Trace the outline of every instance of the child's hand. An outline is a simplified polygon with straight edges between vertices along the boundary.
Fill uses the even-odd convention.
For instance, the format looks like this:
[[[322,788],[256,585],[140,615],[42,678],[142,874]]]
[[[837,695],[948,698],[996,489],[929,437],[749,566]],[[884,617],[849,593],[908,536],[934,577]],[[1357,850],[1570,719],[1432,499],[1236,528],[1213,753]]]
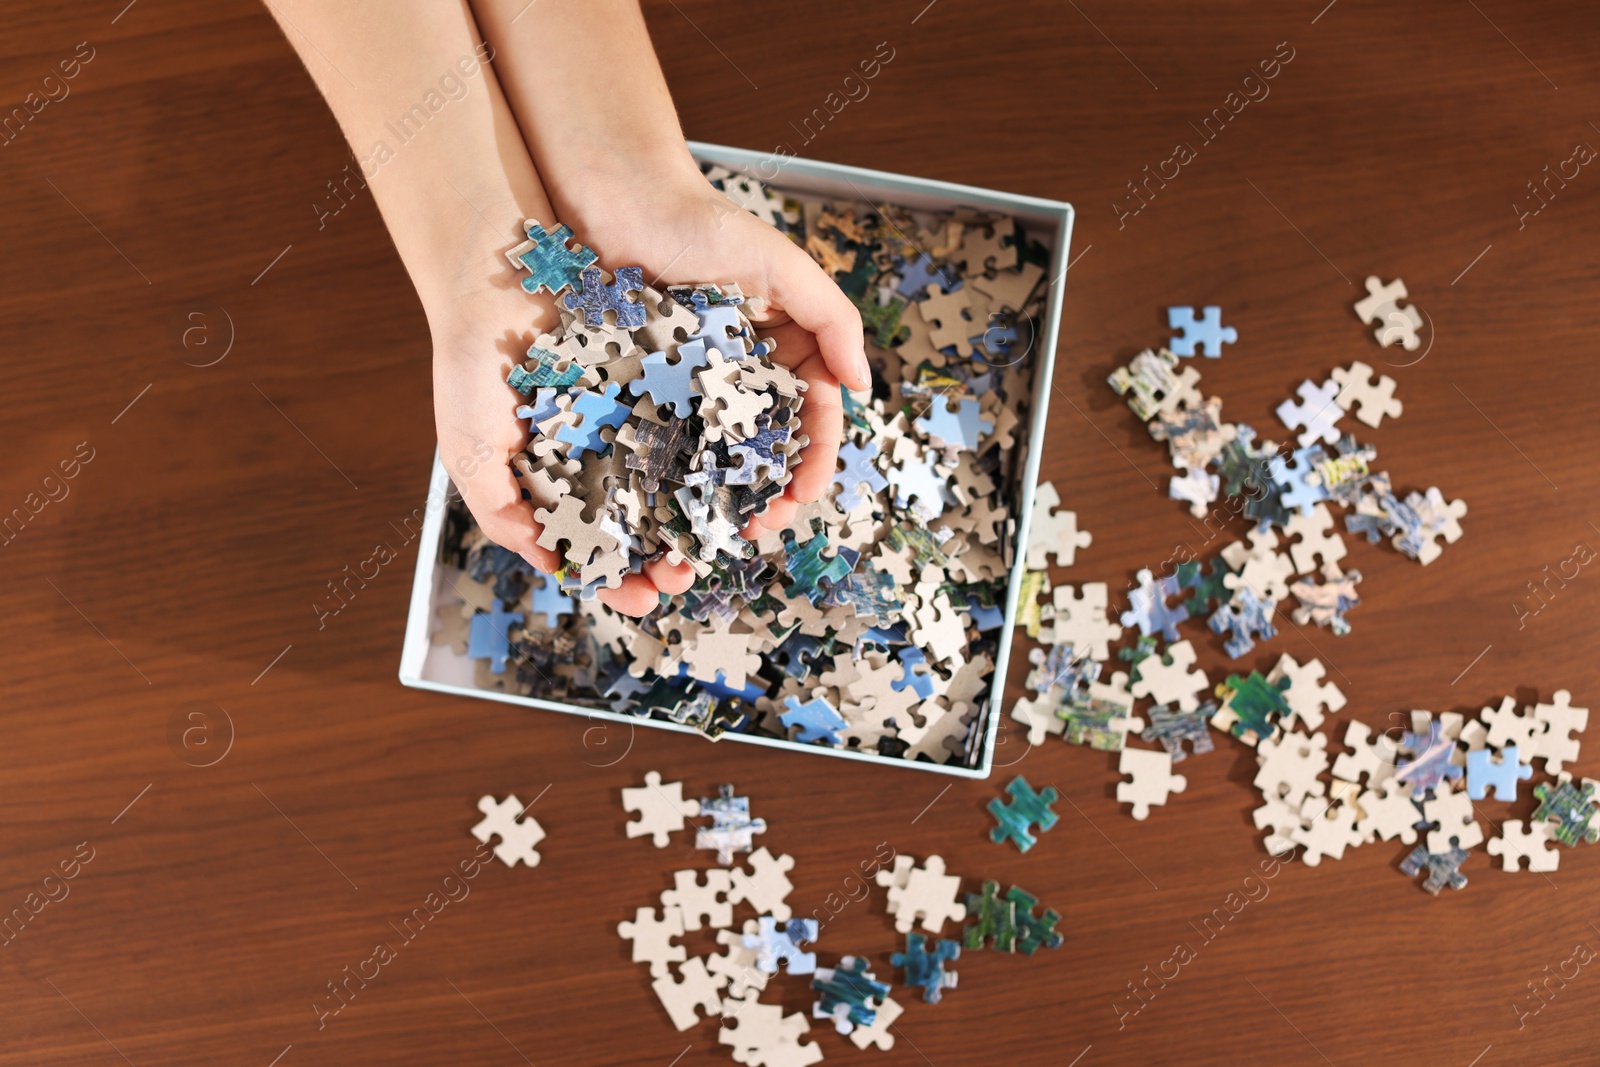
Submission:
[[[668,284],[737,282],[747,299],[743,309],[762,334],[777,342],[773,360],[791,369],[809,385],[799,415],[810,444],[798,455],[793,478],[782,497],[773,500],[744,534],[750,538],[788,523],[797,505],[819,499],[832,483],[843,426],[840,382],[852,389],[871,388],[860,314],[834,282],[804,251],[769,224],[738,207],[705,180],[691,163],[687,169],[675,165],[665,173],[643,170],[627,185],[586,181],[576,189],[550,190],[561,216],[607,265],[641,265],[647,282],[660,291]]]
[[[529,440],[526,422],[512,417],[519,398],[504,380],[511,364],[520,363],[536,332],[529,323],[552,330],[558,320],[548,297],[537,301],[525,294],[508,267],[498,279],[462,283],[450,299],[426,301],[440,310],[431,315],[434,350],[434,402],[441,460],[483,532],[496,543],[517,552],[542,572],[552,573],[563,560],[536,542],[543,532],[507,460],[524,450]],[[659,593],[679,593],[693,584],[693,571],[686,563],[673,567],[660,560],[647,564],[641,574],[625,576],[620,587],[600,592],[600,599],[618,611],[638,616],[657,606]],[[497,265],[490,259],[479,272],[480,278],[495,275]]]

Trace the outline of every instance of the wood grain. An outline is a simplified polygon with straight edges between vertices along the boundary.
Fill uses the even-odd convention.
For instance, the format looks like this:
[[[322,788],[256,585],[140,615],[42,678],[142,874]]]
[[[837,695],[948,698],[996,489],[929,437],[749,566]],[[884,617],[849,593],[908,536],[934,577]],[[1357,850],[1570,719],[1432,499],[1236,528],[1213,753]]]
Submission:
[[[0,262],[7,392],[0,511],[20,504],[85,441],[94,457],[5,548],[6,743],[0,750],[0,912],[19,906],[86,841],[94,856],[0,953],[8,1064],[724,1063],[711,1026],[674,1033],[613,927],[699,856],[624,839],[616,791],[655,767],[701,791],[735,780],[770,824],[765,843],[797,856],[795,904],[819,909],[880,846],[945,856],[954,872],[1019,882],[1065,915],[1066,948],[1031,960],[970,953],[942,1005],[908,1004],[893,1052],[865,1054],[815,1027],[829,1058],[899,1063],[1576,1063],[1588,1058],[1600,981],[1585,968],[1519,1029],[1515,1007],[1582,942],[1600,944],[1596,850],[1568,852],[1555,876],[1503,875],[1474,853],[1468,890],[1435,901],[1398,875],[1399,845],[1374,845],[1314,869],[1290,864],[1210,940],[1201,923],[1260,871],[1248,752],[1233,744],[1184,765],[1189,791],[1138,825],[1113,802],[1114,758],[1056,743],[1033,753],[1008,733],[996,781],[949,785],[932,776],[731,747],[402,689],[394,679],[415,552],[408,548],[320,631],[311,602],[381,542],[402,549],[433,447],[425,321],[369,199],[318,225],[313,205],[350,159],[331,118],[266,14],[249,2],[94,3],[15,8],[0,28],[0,103],[17,104],[83,40],[96,50],[71,87],[0,149],[8,251]],[[1581,3],[1193,5],[926,2],[768,6],[652,1],[649,19],[690,136],[1074,201],[1080,210],[1044,472],[1097,538],[1070,576],[1114,585],[1206,537],[1165,494],[1166,458],[1102,383],[1112,366],[1165,336],[1164,305],[1221,303],[1242,340],[1201,370],[1229,416],[1279,436],[1271,411],[1301,378],[1381,355],[1349,310],[1367,273],[1403,277],[1432,323],[1433,347],[1397,376],[1406,414],[1370,435],[1398,485],[1467,498],[1466,537],[1426,570],[1381,547],[1352,546],[1366,596],[1345,639],[1290,629],[1237,668],[1321,654],[1365,722],[1418,708],[1473,711],[1507,693],[1600,700],[1600,579],[1585,568],[1519,628],[1515,606],[1542,569],[1597,541],[1593,373],[1597,175],[1586,167],[1520,228],[1512,202],[1581,143],[1600,144],[1593,67],[1600,27]],[[469,855],[479,794],[545,791],[534,811],[549,831],[538,870],[487,868],[320,1031],[311,1005]],[[1062,823],[1026,857],[988,843],[983,806],[1014,768],[1063,791]],[[895,939],[877,896],[828,921],[822,951],[871,953],[884,976]],[[884,40],[895,58],[808,144],[792,128]],[[1283,41],[1294,57],[1209,143],[1195,130]],[[1112,205],[1185,140],[1196,157],[1119,227]],[[1195,956],[1120,1028],[1115,1003],[1182,944]],[[811,996],[793,982],[783,1002],[805,1011]],[[1203,666],[1228,666],[1207,634]]]

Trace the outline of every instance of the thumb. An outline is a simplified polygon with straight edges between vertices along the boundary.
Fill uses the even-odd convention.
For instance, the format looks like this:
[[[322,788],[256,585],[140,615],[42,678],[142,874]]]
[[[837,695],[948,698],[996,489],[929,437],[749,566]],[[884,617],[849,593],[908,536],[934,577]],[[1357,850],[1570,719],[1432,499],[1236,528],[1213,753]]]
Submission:
[[[853,391],[871,388],[871,374],[865,353],[863,329],[860,313],[847,296],[808,254],[775,231],[771,232],[776,245],[768,266],[768,290],[774,303],[799,326],[814,335],[822,357],[830,372]]]

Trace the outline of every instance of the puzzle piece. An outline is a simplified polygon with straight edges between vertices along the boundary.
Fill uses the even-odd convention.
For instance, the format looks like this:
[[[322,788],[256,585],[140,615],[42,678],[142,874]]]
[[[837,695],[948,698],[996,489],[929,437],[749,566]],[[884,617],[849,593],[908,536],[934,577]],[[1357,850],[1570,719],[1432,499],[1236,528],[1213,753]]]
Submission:
[[[579,243],[573,248],[574,234],[566,225],[560,225],[548,232],[536,220],[528,219],[523,226],[527,240],[506,253],[514,266],[521,266],[530,271],[530,276],[521,280],[522,289],[531,294],[543,290],[554,295],[580,284],[581,273],[597,261],[596,253]]]
[[[499,803],[490,795],[482,796],[476,805],[484,817],[472,829],[473,836],[484,845],[497,835],[501,841],[494,849],[495,856],[508,866],[513,867],[519,863],[531,868],[539,864],[541,857],[535,847],[545,836],[544,830],[534,818],[525,814],[526,809],[513,793]]]
[[[1060,915],[1052,909],[1045,909],[1042,914],[1035,916],[1034,910],[1038,903],[1037,898],[1015,885],[1008,890],[1007,899],[1012,904],[1018,935],[1015,947],[1025,955],[1031,955],[1040,947],[1056,950],[1063,944],[1063,936],[1054,930],[1060,919]]]
[[[1178,356],[1193,356],[1198,346],[1206,358],[1220,358],[1222,343],[1236,343],[1238,334],[1235,328],[1221,326],[1221,306],[1205,306],[1197,317],[1192,306],[1174,306],[1167,309],[1169,328],[1182,330],[1181,335],[1172,337],[1169,342],[1169,349]]]
[[[1378,428],[1385,415],[1396,419],[1402,414],[1403,404],[1394,397],[1397,382],[1387,375],[1380,376],[1375,385],[1372,380],[1373,369],[1365,362],[1355,361],[1347,368],[1337,368],[1331,372],[1331,378],[1341,386],[1335,401],[1345,412],[1359,406],[1356,417],[1369,427]]]
[[[1295,622],[1302,625],[1308,622],[1330,629],[1335,636],[1347,635],[1350,628],[1344,614],[1360,604],[1354,587],[1363,579],[1360,571],[1352,570],[1328,581],[1319,583],[1310,578],[1301,578],[1288,587],[1300,604],[1291,614]]]
[[[1144,722],[1131,714],[1135,701],[1128,688],[1128,674],[1116,671],[1108,682],[1090,682],[1082,693],[1073,690],[1065,707],[1057,712],[1066,721],[1065,738],[1071,744],[1086,744],[1097,750],[1118,751],[1124,747],[1126,734],[1143,730]]]
[[[1171,753],[1124,748],[1120,756],[1118,770],[1120,774],[1132,776],[1130,781],[1117,783],[1116,801],[1132,805],[1131,815],[1137,820],[1147,819],[1152,806],[1164,805],[1170,794],[1184,792],[1187,782],[1184,776],[1171,774],[1173,759]]]
[[[722,954],[708,957],[706,967],[720,987],[726,988],[729,998],[741,998],[748,994],[757,994],[766,987],[769,976],[761,972],[756,966],[757,954],[756,950],[744,948],[744,934],[757,935],[759,927],[755,918],[744,921],[741,931],[723,929],[715,931],[716,941],[726,949]]]
[[[1306,573],[1315,570],[1319,559],[1325,570],[1346,557],[1347,548],[1335,528],[1334,518],[1324,503],[1316,503],[1309,511],[1301,510],[1291,518],[1285,527],[1285,536],[1299,540],[1289,545],[1289,553],[1293,563],[1293,573]]]
[[[613,282],[606,282],[604,272],[596,266],[588,266],[582,269],[581,292],[569,292],[563,298],[563,306],[574,312],[581,311],[585,324],[592,328],[606,326],[604,313],[611,310],[617,328],[633,329],[644,325],[646,318],[645,306],[636,298],[628,297],[628,293],[642,293],[643,287],[642,268],[636,266],[617,268]]]
[[[1123,628],[1106,620],[1109,591],[1106,583],[1087,583],[1079,587],[1064,585],[1056,587],[1053,593],[1053,617],[1051,642],[1055,644],[1071,644],[1075,649],[1087,651],[1096,661],[1109,658],[1109,642],[1119,639]]]
[[[473,614],[470,624],[467,654],[470,659],[488,659],[491,672],[498,675],[504,672],[510,653],[509,629],[513,626],[520,626],[524,621],[524,615],[519,612],[505,612],[500,601],[496,598],[489,612]]]
[[[1059,819],[1050,806],[1059,797],[1054,787],[1048,787],[1036,793],[1024,777],[1018,776],[1008,784],[1007,791],[1012,799],[1009,804],[998,798],[991,799],[986,807],[999,824],[990,831],[991,840],[998,844],[1010,839],[1023,852],[1030,850],[1038,840],[1031,831],[1036,824],[1041,832],[1050,830]]]
[[[1554,790],[1545,782],[1535,787],[1534,794],[1540,803],[1531,820],[1535,822],[1546,822],[1550,823],[1549,836],[1567,847],[1575,847],[1580,840],[1591,844],[1600,839],[1600,826],[1590,824],[1596,813],[1596,782],[1585,778],[1581,787],[1573,787],[1570,774],[1562,773]]]
[[[1207,724],[1210,715],[1205,706],[1193,711],[1184,712],[1157,705],[1149,710],[1149,724],[1140,735],[1146,741],[1157,741],[1171,757],[1173,763],[1182,761],[1189,754],[1199,755],[1213,751],[1214,746]],[[1183,745],[1186,741],[1190,746],[1187,753]]]
[[[1559,869],[1560,849],[1551,846],[1550,827],[1548,823],[1534,821],[1527,824],[1517,820],[1507,820],[1500,825],[1500,836],[1489,840],[1485,848],[1489,853],[1500,857],[1503,871],[1521,870],[1520,861],[1527,858],[1527,871],[1547,873]]]
[[[864,1050],[870,1046],[874,1046],[880,1050],[885,1051],[892,1049],[895,1039],[892,1030],[895,1022],[904,1010],[893,998],[886,995],[883,1001],[876,1009],[874,1022],[867,1026],[857,1025],[849,1036],[853,1044],[859,1049]]]
[[[744,934],[742,939],[745,949],[755,951],[757,969],[768,975],[777,974],[779,962],[785,963],[789,975],[807,975],[815,972],[816,954],[801,951],[799,945],[816,941],[818,929],[816,919],[790,919],[780,927],[773,916],[765,915],[758,919],[756,934]]]
[[[1156,351],[1147,349],[1137,354],[1126,366],[1117,368],[1107,379],[1116,394],[1128,396],[1128,405],[1141,420],[1147,422],[1158,413],[1169,415],[1183,407],[1199,407],[1202,401],[1196,386],[1200,377],[1198,370],[1186,366],[1181,373],[1173,374],[1179,357],[1167,349]]]
[[[700,802],[682,797],[682,782],[662,783],[660,772],[652,770],[645,775],[645,786],[636,788],[623,788],[622,793],[624,810],[638,814],[639,818],[626,823],[625,831],[629,839],[649,834],[658,849],[668,846],[671,833],[684,829],[686,819],[700,815]]]
[[[842,956],[838,968],[817,968],[810,987],[823,995],[813,1005],[813,1018],[831,1018],[839,1034],[849,1034],[858,1026],[870,1026],[876,1019],[877,1009],[887,998],[891,986],[876,981],[865,958],[852,956]]]
[[[1462,776],[1463,768],[1454,764],[1452,757],[1456,748],[1456,740],[1447,735],[1442,722],[1432,720],[1428,712],[1418,712],[1413,715],[1413,729],[1405,732],[1400,741],[1400,750],[1412,753],[1409,758],[1401,758],[1395,778],[1411,786],[1414,798],[1420,799],[1428,790],[1437,788],[1447,781],[1454,781]]]
[[[1162,658],[1151,657],[1140,664],[1140,678],[1131,685],[1131,694],[1136,697],[1148,697],[1163,705],[1175,705],[1181,711],[1195,711],[1199,705],[1198,695],[1211,684],[1204,671],[1198,668],[1191,670],[1196,660],[1196,652],[1188,640],[1170,644]]]
[[[674,907],[663,908],[660,919],[656,917],[655,908],[641,907],[636,910],[635,920],[618,923],[617,930],[619,937],[632,942],[632,963],[649,963],[652,976],[659,978],[669,974],[668,963],[686,961],[686,948],[670,943],[684,933],[681,913]]]
[[[1553,694],[1551,704],[1535,704],[1533,715],[1537,722],[1544,724],[1544,729],[1533,734],[1530,744],[1532,749],[1526,759],[1543,758],[1547,773],[1561,774],[1566,762],[1577,760],[1580,748],[1580,740],[1570,733],[1586,730],[1589,709],[1571,706],[1571,693],[1567,690],[1558,690]]]
[[[730,903],[745,903],[761,913],[770,915],[779,921],[785,921],[791,916],[791,910],[786,901],[793,888],[787,875],[796,861],[787,854],[774,857],[765,846],[750,854],[748,870],[736,867],[731,870],[731,887],[727,896]]]
[[[1186,467],[1182,475],[1174,476],[1169,479],[1169,499],[1188,501],[1190,514],[1197,518],[1204,518],[1210,513],[1210,506],[1218,497],[1219,477],[1196,468]]]
[[[1409,493],[1402,506],[1392,509],[1391,520],[1397,529],[1391,543],[1401,552],[1425,565],[1434,561],[1442,552],[1442,547],[1435,538],[1442,537],[1446,543],[1455,543],[1463,534],[1459,521],[1468,511],[1466,501],[1458,499],[1447,503],[1437,487],[1431,487],[1425,494]]]
[[[1491,788],[1494,792],[1495,799],[1501,801],[1516,801],[1517,781],[1532,777],[1532,767],[1520,761],[1518,746],[1512,745],[1502,750],[1499,758],[1495,760],[1492,750],[1486,748],[1466,752],[1466,795],[1473,800],[1484,800]]]
[[[1342,859],[1346,849],[1360,845],[1366,836],[1356,826],[1359,816],[1354,804],[1330,804],[1320,797],[1306,798],[1301,807],[1301,825],[1289,829],[1289,838],[1301,848],[1301,860],[1309,866],[1318,866],[1323,858]]]
[[[1323,796],[1326,786],[1318,778],[1329,767],[1326,752],[1327,736],[1319,733],[1310,735],[1286,729],[1277,739],[1262,737],[1257,746],[1259,768],[1253,784],[1269,798],[1280,799],[1290,807],[1301,807],[1308,798]]]
[[[960,944],[952,940],[939,940],[930,952],[926,947],[924,935],[909,932],[906,936],[906,951],[892,954],[891,960],[894,966],[904,969],[905,974],[904,985],[923,988],[923,999],[929,1003],[937,1003],[941,998],[942,990],[956,987],[958,975],[945,967],[948,962],[960,957]]]
[[[620,385],[610,384],[602,392],[584,391],[576,395],[572,403],[571,410],[582,417],[578,424],[562,424],[555,433],[556,439],[573,445],[568,458],[579,459],[587,452],[601,452],[609,443],[601,438],[602,429],[620,427],[630,414],[630,408],[616,399],[621,390]]]
[[[1187,609],[1181,605],[1175,608],[1168,607],[1167,599],[1181,591],[1177,581],[1171,578],[1156,580],[1150,570],[1142,569],[1137,574],[1137,586],[1129,592],[1131,609],[1120,614],[1120,621],[1125,628],[1137,625],[1142,635],[1149,635],[1158,631],[1170,642],[1178,640],[1179,634],[1177,626],[1189,617]]]
[[[699,802],[699,814],[713,819],[711,826],[697,828],[695,845],[697,849],[715,850],[718,854],[718,862],[726,866],[732,862],[732,856],[735,851],[749,852],[753,847],[752,835],[766,831],[765,820],[750,818],[748,797],[735,797],[732,785],[723,784],[716,798],[701,798]]]
[[[1387,284],[1382,283],[1378,276],[1368,276],[1364,282],[1368,295],[1354,305],[1357,316],[1367,325],[1378,324],[1374,334],[1380,345],[1387,347],[1398,343],[1409,352],[1420,347],[1421,341],[1418,332],[1424,324],[1420,313],[1412,306],[1400,307],[1398,301],[1409,297],[1404,282],[1398,278]]]
[[[751,1067],[808,1067],[824,1058],[821,1048],[816,1042],[800,1044],[800,1039],[809,1029],[809,1021],[799,1012],[784,1016],[782,1005],[756,1003],[756,993],[750,992],[741,998],[737,997],[724,1001],[722,1008],[724,1022],[718,1034],[718,1043],[733,1046],[733,1060]]]
[[[694,411],[695,373],[708,365],[704,344],[697,341],[677,345],[677,360],[671,360],[665,352],[649,353],[641,362],[643,376],[629,383],[629,392],[636,396],[648,395],[651,402],[660,407],[669,407],[678,418],[686,418]]]
[[[1283,401],[1276,410],[1281,422],[1291,430],[1302,429],[1297,438],[1302,448],[1319,440],[1330,445],[1337,443],[1341,435],[1336,424],[1345,411],[1337,402],[1341,386],[1335,381],[1324,382],[1319,386],[1306,379],[1296,388],[1300,401]]]
[[[791,696],[786,699],[785,706],[789,709],[779,717],[786,729],[796,730],[795,739],[805,743],[822,742],[834,747],[842,743],[837,733],[849,725],[825,699],[815,698],[803,704],[795,697]]]
[[[1445,853],[1453,846],[1463,849],[1469,849],[1483,842],[1483,830],[1475,821],[1472,799],[1464,792],[1450,791],[1444,786],[1439,786],[1433,797],[1422,802],[1423,816],[1429,823],[1437,823],[1439,828],[1429,830],[1426,841],[1427,851],[1434,855]]]
[[[1253,746],[1277,735],[1278,721],[1290,714],[1291,708],[1282,693],[1292,684],[1287,677],[1270,682],[1258,672],[1254,671],[1245,678],[1231,674],[1217,692],[1220,697],[1226,694],[1222,707],[1212,719],[1212,725]]]
[[[994,421],[980,418],[980,405],[975,399],[947,396],[942,398],[936,397],[925,416],[914,421],[915,428],[929,437],[936,446],[972,451],[977,448],[980,437],[991,432],[994,427]]]
[[[1015,903],[1008,898],[999,896],[998,882],[990,880],[983,883],[981,893],[967,893],[965,899],[965,912],[967,917],[976,920],[965,927],[962,936],[962,946],[968,950],[981,950],[988,941],[998,951],[1013,952],[1016,946],[1017,933]]]
[[[1410,878],[1425,871],[1427,876],[1421,886],[1431,894],[1437,896],[1445,886],[1458,891],[1467,885],[1468,879],[1458,871],[1467,858],[1467,853],[1459,848],[1452,848],[1442,853],[1430,853],[1426,844],[1419,844],[1400,864],[1400,872]]]
[[[723,929],[732,923],[732,904],[727,898],[731,888],[731,875],[725,869],[711,869],[706,871],[684,870],[674,873],[675,888],[662,892],[661,903],[665,906],[677,907],[681,913],[684,931],[693,931],[701,928],[703,919],[706,926],[712,929]]]
[[[679,1031],[688,1030],[699,1021],[695,1008],[699,1008],[708,1016],[715,1017],[721,1014],[722,1002],[718,984],[707,971],[704,959],[696,957],[679,965],[679,980],[674,981],[670,973],[657,976],[652,983],[652,987],[674,1026]]]
[[[833,484],[841,488],[836,500],[840,509],[846,513],[854,511],[866,498],[860,489],[865,484],[869,494],[876,494],[888,487],[888,481],[874,464],[879,451],[875,442],[868,441],[863,448],[847,441],[839,450],[839,457],[844,469],[834,476]]]
[[[1324,718],[1324,709],[1330,714],[1340,711],[1346,704],[1346,698],[1342,691],[1330,681],[1325,681],[1327,667],[1318,659],[1312,659],[1302,666],[1289,654],[1283,654],[1267,678],[1267,682],[1275,684],[1281,679],[1288,678],[1291,684],[1282,692],[1291,712],[1284,718],[1284,726],[1289,727],[1297,720],[1304,723],[1308,730],[1319,730]]]
[[[902,933],[910,931],[919,918],[923,928],[936,935],[940,933],[946,920],[959,922],[966,914],[966,908],[957,899],[960,894],[960,877],[946,874],[944,860],[936,855],[927,858],[921,867],[910,867],[904,883],[890,887],[887,893],[889,911],[896,916],[895,928]]]

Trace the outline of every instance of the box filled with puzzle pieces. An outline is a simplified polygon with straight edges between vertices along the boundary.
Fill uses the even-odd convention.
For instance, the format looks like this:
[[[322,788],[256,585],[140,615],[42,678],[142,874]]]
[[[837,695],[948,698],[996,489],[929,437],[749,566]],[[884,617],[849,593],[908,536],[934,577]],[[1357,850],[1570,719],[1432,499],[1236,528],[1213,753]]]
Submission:
[[[567,310],[554,334],[542,334],[508,376],[508,414],[526,422],[530,443],[512,464],[552,547],[568,562],[556,575],[543,575],[481,533],[435,460],[399,676],[405,685],[737,741],[975,777],[989,774],[1021,585],[1074,216],[1069,204],[825,163],[691,143],[707,177],[738,211],[749,211],[807,251],[861,310],[874,388],[844,395],[844,436],[831,486],[783,527],[746,541],[737,532],[782,489],[805,454],[799,419],[807,386],[787,370],[736,284],[710,277],[695,285],[645,286],[637,268],[598,262],[577,233],[528,221],[524,241],[508,252],[528,291],[554,292]],[[691,565],[696,582],[640,620],[614,613],[596,595],[651,558]]]

